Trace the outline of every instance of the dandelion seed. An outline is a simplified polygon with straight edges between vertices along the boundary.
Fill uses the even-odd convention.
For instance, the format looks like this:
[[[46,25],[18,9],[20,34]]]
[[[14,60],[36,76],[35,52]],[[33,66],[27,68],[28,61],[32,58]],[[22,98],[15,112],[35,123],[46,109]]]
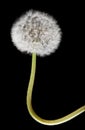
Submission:
[[[18,19],[13,25],[12,27],[11,34],[12,40],[15,46],[22,52],[30,53],[34,53],[34,52],[38,55],[43,56],[48,55],[52,53],[58,48],[61,38],[61,30],[58,24],[57,23],[57,22],[53,17],[48,15],[45,13],[40,12],[31,10],[32,11],[29,11]]]

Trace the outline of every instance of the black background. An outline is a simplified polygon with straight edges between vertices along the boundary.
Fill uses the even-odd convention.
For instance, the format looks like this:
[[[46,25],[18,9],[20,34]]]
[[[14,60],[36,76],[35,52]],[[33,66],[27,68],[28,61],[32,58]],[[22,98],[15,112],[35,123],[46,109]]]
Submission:
[[[11,129],[15,128],[19,130],[24,129],[35,129],[39,128],[40,129],[45,128],[49,130],[54,129],[60,130],[67,129],[84,129],[85,127],[84,122],[85,124],[85,115],[84,113],[72,120],[64,124],[56,126],[45,126],[38,123],[32,119],[27,110],[26,103],[26,96],[27,88],[30,76],[31,64],[31,56],[20,52],[13,45],[11,41],[10,31],[13,23],[17,18],[30,9],[42,11],[47,13],[53,16],[58,22],[61,28],[63,33],[62,40],[58,49],[56,52],[49,56],[45,57],[37,57],[37,65],[35,82],[33,94],[33,107],[37,114],[44,118],[49,119],[59,118],[71,112],[84,105],[85,103],[84,89],[85,85],[85,65],[84,61],[85,57],[84,40],[84,14],[83,3],[74,2],[52,1],[33,1],[35,0],[29,1],[20,1],[16,0],[18,1],[4,2],[1,5],[1,23],[2,21],[1,28],[2,33],[1,36],[1,56],[2,56],[1,60],[2,68],[1,67],[2,72],[3,82],[1,86],[3,87],[2,97],[3,101],[3,111],[4,109],[3,116],[4,126]]]

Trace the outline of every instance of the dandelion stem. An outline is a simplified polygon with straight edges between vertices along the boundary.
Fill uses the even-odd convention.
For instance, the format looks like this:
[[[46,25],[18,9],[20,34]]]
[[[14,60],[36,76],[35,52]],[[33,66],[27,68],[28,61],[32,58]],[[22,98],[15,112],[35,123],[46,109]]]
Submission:
[[[52,120],[47,120],[43,119],[36,114],[32,107],[32,94],[34,82],[36,69],[36,55],[34,52],[32,55],[32,65],[30,79],[28,86],[27,95],[27,106],[29,113],[32,117],[34,119],[38,122],[45,125],[50,125],[48,126],[52,125],[56,125],[64,123],[74,118],[84,112],[85,112],[85,105],[79,108],[73,112],[65,116],[58,119]]]

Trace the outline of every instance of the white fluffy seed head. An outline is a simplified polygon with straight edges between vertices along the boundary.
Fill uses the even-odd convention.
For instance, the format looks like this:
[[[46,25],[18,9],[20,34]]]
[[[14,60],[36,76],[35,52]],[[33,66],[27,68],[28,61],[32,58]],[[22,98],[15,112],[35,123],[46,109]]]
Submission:
[[[38,55],[43,56],[48,55],[55,51],[58,47],[61,39],[61,30],[59,26],[54,18],[50,16],[45,13],[37,11],[35,11],[31,10],[27,12],[18,19],[13,25],[11,31],[11,35],[12,41],[19,51],[20,50],[21,52],[32,53],[36,53]]]

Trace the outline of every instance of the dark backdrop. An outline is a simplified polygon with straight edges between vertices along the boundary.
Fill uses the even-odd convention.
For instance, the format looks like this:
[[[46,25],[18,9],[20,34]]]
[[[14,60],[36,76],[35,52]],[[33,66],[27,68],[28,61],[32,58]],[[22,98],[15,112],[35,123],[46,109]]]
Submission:
[[[1,37],[1,46],[2,44],[1,51],[2,61],[1,61],[3,69],[1,67],[2,73],[3,81],[1,85],[3,89],[2,95],[4,112],[3,111],[3,116],[4,126],[11,129],[15,128],[19,130],[24,129],[26,130],[31,129],[35,129],[39,128],[40,129],[44,128],[49,130],[54,129],[60,130],[67,129],[76,129],[81,128],[79,129],[85,128],[85,115],[84,113],[72,120],[64,124],[56,126],[45,126],[38,123],[31,118],[27,110],[26,103],[26,96],[27,88],[29,80],[31,67],[31,56],[29,55],[23,54],[16,49],[13,45],[11,41],[10,32],[11,27],[14,21],[26,11],[32,9],[42,11],[48,13],[53,16],[58,22],[61,28],[63,33],[62,40],[58,49],[56,52],[49,56],[43,58],[41,57],[37,57],[37,65],[36,76],[33,94],[33,107],[37,114],[44,118],[49,119],[59,118],[77,109],[85,104],[85,96],[84,92],[85,82],[85,65],[84,61],[85,57],[84,40],[84,13],[83,4],[76,2],[50,1],[45,0],[39,1],[30,0],[26,1],[20,1],[16,1],[6,2],[1,3],[2,8],[1,9],[1,23],[2,21],[1,28],[2,32]]]

